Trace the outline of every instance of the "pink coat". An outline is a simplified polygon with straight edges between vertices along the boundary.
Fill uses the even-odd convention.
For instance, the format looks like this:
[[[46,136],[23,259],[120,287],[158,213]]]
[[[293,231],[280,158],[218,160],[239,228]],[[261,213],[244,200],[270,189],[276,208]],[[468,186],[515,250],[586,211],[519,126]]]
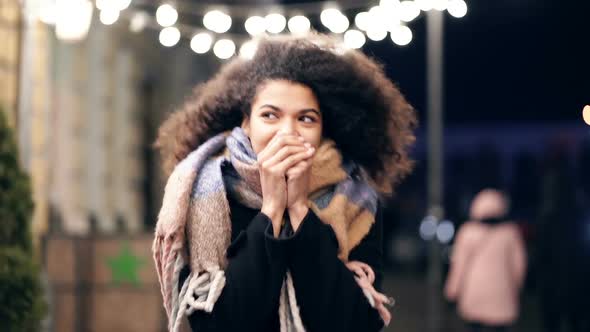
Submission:
[[[448,299],[457,301],[459,314],[465,320],[483,323],[489,325],[507,325],[512,323],[517,319],[519,312],[519,295],[526,269],[526,254],[523,242],[517,225],[512,223],[504,223],[496,225],[490,225],[475,221],[464,223],[458,233],[453,250],[450,273],[445,288],[445,294]]]

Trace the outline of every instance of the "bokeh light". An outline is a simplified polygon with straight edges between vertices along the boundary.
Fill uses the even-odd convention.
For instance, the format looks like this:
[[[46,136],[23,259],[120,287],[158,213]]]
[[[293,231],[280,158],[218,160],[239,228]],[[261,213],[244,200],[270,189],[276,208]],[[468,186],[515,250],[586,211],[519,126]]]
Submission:
[[[180,39],[180,32],[177,28],[173,27],[168,27],[161,30],[159,36],[159,40],[162,45],[166,47],[171,47],[177,44]]]
[[[163,27],[167,27],[171,26],[175,24],[178,18],[178,13],[175,8],[168,4],[164,4],[159,6],[156,12],[156,22]]]
[[[583,110],[583,118],[586,123],[586,124],[590,125],[590,105],[586,105]]]

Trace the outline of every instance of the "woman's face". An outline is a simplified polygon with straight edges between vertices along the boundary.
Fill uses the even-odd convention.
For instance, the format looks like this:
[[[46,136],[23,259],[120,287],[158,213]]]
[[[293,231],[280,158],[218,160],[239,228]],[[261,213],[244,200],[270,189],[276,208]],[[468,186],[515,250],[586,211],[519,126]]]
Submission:
[[[242,127],[249,137],[253,148],[256,154],[263,150],[276,133],[283,132],[302,136],[308,142],[317,148],[320,143],[322,135],[322,117],[317,99],[311,89],[304,85],[283,80],[271,80],[260,86],[252,103],[250,116],[243,119]]]

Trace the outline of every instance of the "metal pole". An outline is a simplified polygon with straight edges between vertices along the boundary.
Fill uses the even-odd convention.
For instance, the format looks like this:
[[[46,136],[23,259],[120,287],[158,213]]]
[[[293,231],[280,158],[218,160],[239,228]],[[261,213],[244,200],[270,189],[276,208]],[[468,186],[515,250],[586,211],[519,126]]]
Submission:
[[[428,145],[428,215],[434,216],[438,223],[444,216],[443,197],[443,103],[444,80],[443,71],[443,53],[444,47],[443,42],[444,12],[430,9],[427,13],[426,22],[427,26],[427,105],[428,117],[427,121]],[[429,316],[429,331],[440,331],[442,320],[440,304],[442,277],[441,267],[442,263],[440,244],[436,238],[430,242],[428,278],[430,287]]]

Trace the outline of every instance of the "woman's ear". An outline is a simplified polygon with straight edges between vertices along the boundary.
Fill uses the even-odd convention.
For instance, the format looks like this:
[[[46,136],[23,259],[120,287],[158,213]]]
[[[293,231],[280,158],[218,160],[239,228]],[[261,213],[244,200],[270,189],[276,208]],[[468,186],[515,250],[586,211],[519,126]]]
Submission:
[[[248,116],[244,116],[241,125],[241,127],[248,136],[250,136],[250,123],[249,118]]]

